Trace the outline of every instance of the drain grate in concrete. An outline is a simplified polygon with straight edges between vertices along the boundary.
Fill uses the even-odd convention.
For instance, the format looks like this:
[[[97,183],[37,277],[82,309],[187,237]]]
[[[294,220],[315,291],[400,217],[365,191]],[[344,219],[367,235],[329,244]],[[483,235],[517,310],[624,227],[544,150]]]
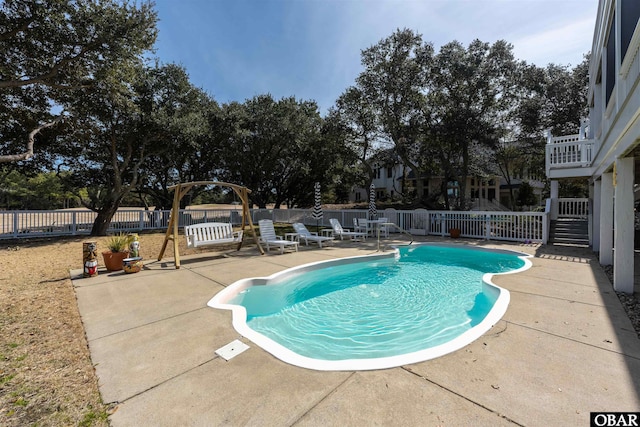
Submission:
[[[222,347],[215,351],[217,355],[223,358],[227,361],[240,354],[249,348],[249,346],[239,340],[235,340],[230,343]]]

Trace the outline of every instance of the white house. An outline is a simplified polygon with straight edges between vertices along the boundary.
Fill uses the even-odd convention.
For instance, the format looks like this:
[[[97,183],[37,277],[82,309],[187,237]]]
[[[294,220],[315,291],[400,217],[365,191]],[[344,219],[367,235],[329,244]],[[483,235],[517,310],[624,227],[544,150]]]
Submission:
[[[614,290],[632,293],[634,289],[634,209],[636,174],[636,159],[640,153],[638,145],[640,141],[640,60],[638,53],[640,45],[640,0],[599,0],[589,71],[589,123],[584,122],[578,135],[555,137],[549,135],[546,151],[546,176],[551,179],[552,218],[555,213],[554,203],[558,197],[558,180],[569,177],[584,177],[590,180],[593,209],[591,213],[591,242],[593,250],[599,253],[600,264],[614,266]]]
[[[472,200],[476,210],[499,210],[506,209],[504,205],[509,205],[509,186],[504,179],[498,176],[489,176],[487,177],[468,177],[466,184],[466,198]],[[416,176],[409,168],[404,166],[398,159],[392,160],[387,160],[373,163],[374,177],[372,182],[375,188],[376,200],[393,200],[401,195],[402,180],[404,176],[407,186],[416,187]],[[540,201],[545,184],[537,178],[526,175],[524,176],[514,176],[510,185],[517,189],[522,182],[528,182],[533,188]],[[424,178],[422,183],[423,193],[417,195],[418,199],[431,194],[441,194],[442,177]],[[350,198],[351,202],[367,202],[370,189],[356,188],[352,192]],[[454,181],[447,184],[447,190],[450,194],[458,191],[458,185]]]

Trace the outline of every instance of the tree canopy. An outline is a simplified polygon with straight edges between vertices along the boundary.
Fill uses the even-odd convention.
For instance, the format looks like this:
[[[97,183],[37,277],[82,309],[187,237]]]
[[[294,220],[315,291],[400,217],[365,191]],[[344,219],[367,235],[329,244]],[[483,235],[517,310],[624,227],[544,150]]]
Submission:
[[[306,207],[313,204],[313,184],[318,181],[332,201],[346,201],[355,185],[367,188],[374,178],[376,164],[404,164],[412,173],[401,176],[399,192],[405,201],[419,203],[426,178],[439,177],[442,183],[438,197],[449,207],[449,182],[460,186],[454,205],[460,209],[469,206],[464,197],[467,177],[501,174],[508,182],[527,168],[541,171],[544,165],[544,129],[550,128],[555,134],[574,133],[582,116],[586,114],[587,61],[574,68],[551,64],[543,69],[514,59],[512,46],[503,40],[490,44],[476,39],[466,46],[454,40],[437,50],[418,33],[402,28],[361,52],[362,71],[322,118],[315,101],[286,97],[276,100],[269,93],[219,105],[212,96],[191,83],[187,70],[175,64],[163,64],[146,56],[155,43],[157,16],[151,2],[134,3],[114,0],[65,1],[61,0],[7,0],[0,5],[0,163],[4,163],[1,173],[11,190],[3,193],[6,205],[16,206],[16,193],[35,206],[34,195],[56,178],[55,200],[77,200],[99,214],[92,233],[104,234],[112,217],[123,200],[139,199],[146,207],[169,208],[172,195],[167,188],[179,182],[209,180],[233,182],[251,188],[251,201],[262,208],[269,204]],[[33,185],[35,193],[22,191],[25,185]]]
[[[11,162],[30,159],[33,155],[36,138],[42,130],[54,126],[73,112],[68,106],[81,88],[84,93],[89,93],[99,85],[114,78],[114,70],[119,70],[140,62],[142,53],[152,48],[156,38],[156,26],[157,16],[150,1],[137,4],[112,0],[67,1],[61,0],[5,0],[0,7],[0,124],[0,162]]]
[[[324,181],[324,174],[336,154],[330,147],[329,140],[322,137],[323,122],[315,102],[309,101],[299,101],[292,97],[275,101],[271,95],[260,95],[248,100],[244,104],[234,103],[223,106],[220,122],[216,130],[224,166],[221,175],[225,181],[239,183],[251,189],[250,199],[260,207],[265,207],[267,203],[274,202],[277,207],[286,202],[289,205],[300,203],[304,205],[312,199],[314,181]],[[311,194],[302,197],[301,194]]]
[[[413,178],[402,191],[409,194],[412,188],[419,194],[423,194],[424,178],[439,176],[442,182],[441,195],[448,209],[447,183],[454,182],[459,186],[458,208],[466,208],[465,187],[468,176],[495,172],[487,162],[489,153],[498,148],[498,143],[507,139],[524,124],[518,122],[514,111],[526,111],[518,106],[536,89],[520,89],[519,82],[525,69],[530,71],[531,82],[545,89],[549,88],[548,81],[534,81],[536,67],[527,68],[514,58],[512,45],[501,40],[491,44],[476,39],[466,47],[456,41],[445,44],[436,53],[431,44],[422,40],[422,36],[408,29],[402,29],[361,52],[363,70],[357,78],[355,86],[347,89],[338,100],[337,105],[352,134],[356,149],[367,157],[361,161],[372,178],[373,170],[368,162],[379,148],[390,142],[394,152],[412,172]]]
[[[72,109],[78,113],[73,127],[59,141],[57,154],[62,169],[70,171],[67,181],[78,191],[84,188],[89,190],[88,197],[82,199],[83,205],[99,213],[93,228],[94,233],[103,234],[123,198],[128,194],[146,184],[150,190],[162,190],[184,177],[182,169],[185,164],[191,164],[191,170],[197,170],[198,154],[204,151],[202,146],[208,131],[207,114],[213,103],[203,92],[192,86],[184,69],[172,64],[163,66],[139,67],[131,81],[121,80],[119,85],[113,84],[98,85],[88,96],[77,97]],[[172,174],[174,178],[163,187],[162,183],[164,174]]]
[[[431,76],[430,70],[433,60],[434,51],[431,43],[424,43],[421,36],[408,29],[396,30],[396,32],[372,46],[362,51],[361,58],[364,71],[355,79],[364,96],[366,101],[374,110],[380,132],[386,140],[393,143],[394,149],[403,162],[419,175],[421,170],[417,157],[419,144],[424,133],[424,127],[430,113],[426,104],[425,92]],[[422,180],[418,179],[417,184],[420,192]]]

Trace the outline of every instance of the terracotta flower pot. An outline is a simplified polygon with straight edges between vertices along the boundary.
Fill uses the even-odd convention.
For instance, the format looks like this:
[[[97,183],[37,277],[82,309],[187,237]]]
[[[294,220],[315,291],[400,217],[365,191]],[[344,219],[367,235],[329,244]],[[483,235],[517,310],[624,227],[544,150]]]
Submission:
[[[129,252],[113,252],[107,251],[102,253],[105,265],[108,271],[118,271],[123,269],[123,260],[129,256]]]
[[[453,228],[449,229],[450,238],[459,238],[461,234],[461,230],[457,228]]]

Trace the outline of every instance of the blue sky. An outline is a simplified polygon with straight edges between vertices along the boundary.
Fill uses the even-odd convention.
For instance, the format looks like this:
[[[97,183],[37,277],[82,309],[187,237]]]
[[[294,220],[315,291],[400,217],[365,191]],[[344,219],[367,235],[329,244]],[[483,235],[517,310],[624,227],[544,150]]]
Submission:
[[[576,65],[591,48],[598,0],[155,0],[160,21],[156,54],[163,63],[176,62],[186,68],[194,85],[203,88],[220,103],[244,100],[260,94],[271,93],[276,99],[291,96],[304,100],[312,99],[318,102],[322,115],[335,103],[336,98],[350,85],[361,71],[360,51],[388,36],[398,28],[409,28],[421,34],[424,40],[432,42],[436,49],[455,39],[466,45],[476,38],[489,43],[502,39],[512,43],[516,58],[541,66],[549,64]]]

